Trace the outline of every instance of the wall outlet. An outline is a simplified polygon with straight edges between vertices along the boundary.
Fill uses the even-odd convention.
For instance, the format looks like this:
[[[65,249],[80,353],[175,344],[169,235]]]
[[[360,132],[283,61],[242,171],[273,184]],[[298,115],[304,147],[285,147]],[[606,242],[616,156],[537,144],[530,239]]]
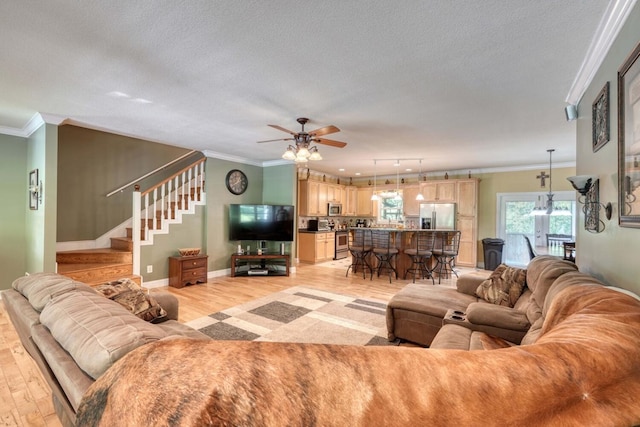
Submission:
[[[151,265],[147,265],[147,273],[152,273],[153,271],[153,266]]]

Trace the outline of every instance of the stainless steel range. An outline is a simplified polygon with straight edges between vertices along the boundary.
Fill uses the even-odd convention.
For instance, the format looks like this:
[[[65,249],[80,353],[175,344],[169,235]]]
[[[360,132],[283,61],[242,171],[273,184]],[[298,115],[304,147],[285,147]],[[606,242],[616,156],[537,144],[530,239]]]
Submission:
[[[348,230],[335,230],[335,255],[334,259],[336,260],[346,258],[348,255]]]

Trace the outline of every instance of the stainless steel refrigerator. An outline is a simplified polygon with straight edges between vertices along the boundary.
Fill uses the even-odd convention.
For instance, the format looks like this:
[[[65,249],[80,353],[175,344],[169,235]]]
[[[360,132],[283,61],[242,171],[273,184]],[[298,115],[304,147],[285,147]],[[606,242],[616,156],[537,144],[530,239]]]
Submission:
[[[421,228],[426,229],[451,230],[455,230],[455,225],[456,203],[420,203],[420,220]]]

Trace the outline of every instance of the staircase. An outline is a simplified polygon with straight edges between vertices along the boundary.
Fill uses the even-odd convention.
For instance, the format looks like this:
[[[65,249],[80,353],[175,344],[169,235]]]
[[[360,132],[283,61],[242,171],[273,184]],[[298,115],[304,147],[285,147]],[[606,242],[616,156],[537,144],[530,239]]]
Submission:
[[[56,261],[58,265],[58,273],[92,286],[124,278],[129,278],[141,285],[141,277],[133,274],[133,240],[130,235],[130,227],[127,232],[130,236],[119,238],[111,238],[111,247],[98,249],[65,251],[56,253]]]
[[[134,207],[132,220],[140,224],[138,239],[133,238],[134,229],[139,227],[127,227],[125,237],[110,237],[110,248],[61,251],[56,254],[57,269],[58,273],[92,286],[124,278],[129,278],[142,285],[142,278],[134,273],[136,261],[136,240],[138,245],[153,245],[153,234],[168,233],[170,223],[181,223],[183,214],[194,213],[196,204],[205,204],[204,183],[204,158],[153,187],[141,194],[137,189],[134,193]],[[136,210],[136,199],[144,204],[144,208]]]

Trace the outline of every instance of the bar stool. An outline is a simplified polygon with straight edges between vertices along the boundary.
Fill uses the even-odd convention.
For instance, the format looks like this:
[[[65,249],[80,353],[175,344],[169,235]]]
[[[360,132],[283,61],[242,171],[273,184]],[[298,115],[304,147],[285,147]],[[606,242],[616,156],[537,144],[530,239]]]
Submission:
[[[426,232],[415,232],[413,242],[412,240],[413,247],[406,249],[404,252],[412,258],[412,265],[406,271],[405,276],[405,280],[408,273],[411,273],[413,277],[413,283],[415,283],[415,275],[420,272],[422,280],[426,277],[432,279],[432,283],[435,284],[435,281],[429,266],[429,262],[433,254],[435,242],[435,233],[428,231]]]
[[[371,230],[373,247],[372,252],[377,259],[377,265],[375,269],[379,278],[380,270],[386,270],[389,275],[389,280],[391,284],[391,272],[395,272],[396,279],[398,278],[396,269],[393,265],[392,262],[398,253],[398,249],[393,244],[393,236],[391,231],[379,230]]]
[[[458,255],[461,231],[441,231],[436,233],[436,238],[437,240],[434,247],[433,254],[436,260],[436,264],[432,272],[437,270],[439,277],[439,282],[440,284],[443,274],[448,278],[450,272],[454,274],[458,277],[457,272],[454,270],[455,260]]]
[[[363,278],[366,278],[366,269],[370,270],[372,279],[373,270],[367,261],[367,256],[372,252],[371,230],[354,228],[349,230],[348,243],[348,249],[352,256],[352,263],[348,268],[345,277],[347,277],[350,269],[351,269],[353,273],[357,273],[358,268],[362,267]]]

